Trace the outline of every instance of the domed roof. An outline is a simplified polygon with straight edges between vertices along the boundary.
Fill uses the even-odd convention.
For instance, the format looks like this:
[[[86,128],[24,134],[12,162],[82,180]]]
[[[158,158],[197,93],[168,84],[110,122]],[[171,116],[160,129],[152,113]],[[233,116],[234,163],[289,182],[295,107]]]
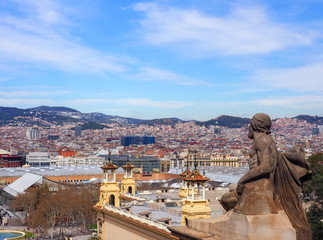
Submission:
[[[210,180],[210,179],[201,174],[198,170],[195,169],[190,175],[185,178],[183,178],[184,181],[197,182],[205,182],[209,180]]]
[[[121,167],[125,170],[129,169],[130,170],[134,168],[135,168],[135,166],[130,164],[128,161],[127,164],[126,164]]]
[[[107,164],[101,167],[101,169],[103,169],[105,171],[110,170],[114,170],[118,168],[117,166],[110,162],[107,163]]]
[[[191,174],[192,173],[188,168],[180,174],[179,175],[183,178],[185,178]]]

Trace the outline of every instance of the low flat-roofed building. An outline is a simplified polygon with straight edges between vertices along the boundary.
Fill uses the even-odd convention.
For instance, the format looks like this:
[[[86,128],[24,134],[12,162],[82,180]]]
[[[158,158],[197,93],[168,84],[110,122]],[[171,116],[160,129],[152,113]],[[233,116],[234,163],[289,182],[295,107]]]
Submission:
[[[47,152],[29,152],[31,153],[27,154],[26,159],[28,165],[33,166],[41,167],[46,166],[50,166],[50,154]]]
[[[154,168],[160,169],[160,160],[154,157],[150,156],[140,156],[116,155],[111,155],[110,158],[112,163],[119,167],[121,167],[127,163],[128,159],[129,159],[130,164],[134,165],[136,169],[137,168],[142,169],[142,173],[152,173]]]
[[[94,156],[80,157],[69,157],[57,156],[50,158],[50,166],[54,167],[55,166],[71,166],[90,165],[103,165],[105,161],[105,157],[100,157],[96,156],[92,155]]]

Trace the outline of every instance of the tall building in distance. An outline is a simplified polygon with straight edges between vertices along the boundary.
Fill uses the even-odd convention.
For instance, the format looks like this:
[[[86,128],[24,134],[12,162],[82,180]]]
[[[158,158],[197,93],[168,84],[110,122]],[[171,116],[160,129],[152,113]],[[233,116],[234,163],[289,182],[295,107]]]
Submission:
[[[320,136],[322,133],[323,135],[323,125],[318,125],[319,131]]]
[[[39,138],[39,134],[38,129],[37,127],[34,127],[30,129],[27,129],[26,133],[26,137],[29,139],[37,139]]]
[[[221,129],[219,128],[214,128],[214,133],[217,134],[221,134]]]
[[[320,133],[320,129],[317,127],[313,128],[312,129],[312,135],[314,136],[315,135],[319,135]]]
[[[121,138],[121,143],[123,146],[136,145],[140,145],[155,144],[155,137],[153,136],[124,136],[122,137]]]
[[[80,124],[79,126],[78,124],[75,128],[75,136],[77,137],[81,137],[82,136],[82,132]]]

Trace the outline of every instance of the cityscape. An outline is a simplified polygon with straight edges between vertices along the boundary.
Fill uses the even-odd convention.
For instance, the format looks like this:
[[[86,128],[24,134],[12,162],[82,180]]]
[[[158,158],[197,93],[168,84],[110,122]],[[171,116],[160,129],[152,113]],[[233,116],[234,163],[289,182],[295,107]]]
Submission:
[[[187,225],[191,210],[185,210],[185,201],[192,199],[209,202],[198,218],[217,218],[225,212],[218,200],[222,195],[228,191],[231,184],[236,184],[249,168],[249,152],[253,142],[248,138],[249,124],[240,123],[242,119],[229,117],[233,122],[225,123],[231,126],[243,124],[239,127],[218,126],[222,118],[217,118],[203,125],[196,121],[168,121],[156,119],[152,122],[131,123],[118,119],[119,122],[93,123],[89,124],[78,117],[66,122],[46,119],[44,111],[36,116],[11,116],[0,128],[0,170],[2,214],[2,224],[8,224],[17,229],[17,221],[22,218],[21,213],[10,210],[14,205],[24,209],[19,201],[19,197],[34,189],[46,187],[53,193],[68,191],[64,196],[75,192],[70,187],[81,188],[87,196],[87,188],[95,186],[88,204],[93,203],[97,215],[90,216],[86,221],[93,226],[97,219],[98,225],[92,230],[80,229],[77,215],[73,217],[75,224],[58,230],[59,223],[50,228],[38,223],[40,229],[32,232],[40,238],[45,237],[46,233],[56,238],[65,235],[71,236],[90,232],[92,237],[100,236],[107,239],[122,239],[127,234],[127,228],[122,228],[119,235],[109,234],[103,225],[104,219],[103,213],[107,210],[115,214],[124,214],[132,221],[138,218],[142,222],[161,229],[155,237],[166,234],[166,239],[170,237],[176,239],[168,230],[168,226],[175,226]],[[296,146],[304,149],[306,158],[323,152],[323,129],[319,117],[302,116],[293,118],[281,118],[272,120],[271,135],[275,142],[280,153],[288,152]],[[203,194],[193,189],[186,193],[188,186],[184,179],[190,171],[195,171],[201,176],[196,179],[206,178],[201,183]],[[21,222],[27,221],[28,226],[32,226],[30,217]],[[140,237],[151,233],[138,232]],[[187,197],[191,191],[195,196]],[[104,193],[111,197],[104,198]],[[60,112],[60,116],[68,114]],[[121,210],[112,206],[120,206]],[[98,187],[101,183],[100,194]],[[186,213],[188,217],[183,220]],[[62,201],[66,201],[62,195]]]
[[[323,240],[323,50],[322,45],[323,1],[299,0],[272,1],[268,0],[212,0],[206,1],[182,0],[109,0],[4,0],[0,5],[0,239],[125,240]]]

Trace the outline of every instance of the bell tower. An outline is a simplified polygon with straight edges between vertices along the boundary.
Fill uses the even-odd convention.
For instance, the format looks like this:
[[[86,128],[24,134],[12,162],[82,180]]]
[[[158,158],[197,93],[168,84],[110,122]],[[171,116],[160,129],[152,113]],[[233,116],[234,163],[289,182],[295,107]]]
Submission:
[[[205,198],[205,182],[210,179],[200,173],[196,168],[197,164],[195,162],[195,170],[189,175],[183,178],[183,181],[185,181],[187,186],[187,197],[183,199],[181,210],[182,215],[181,224],[183,226],[188,225],[188,220],[195,219],[205,219],[211,217],[211,208],[209,207],[209,203]],[[202,186],[202,194],[200,194],[200,186]],[[196,185],[198,189],[198,191],[196,195]]]
[[[134,165],[131,165],[129,161],[129,156],[126,164],[121,167],[124,169],[124,176],[122,180],[121,181],[121,194],[125,194],[127,193],[135,195],[136,191],[136,184],[135,179],[134,179],[132,170],[134,167]]]
[[[107,204],[118,207],[120,206],[120,201],[119,196],[120,190],[117,182],[116,181],[116,170],[118,167],[109,161],[103,166],[101,168],[104,172],[104,180],[101,184],[100,191],[100,199],[98,204],[96,204],[104,207]]]
[[[188,177],[192,172],[188,169],[188,166],[187,169],[180,174],[182,180],[182,184],[178,195],[180,199],[187,198],[187,183],[188,182],[184,181],[184,178]]]

